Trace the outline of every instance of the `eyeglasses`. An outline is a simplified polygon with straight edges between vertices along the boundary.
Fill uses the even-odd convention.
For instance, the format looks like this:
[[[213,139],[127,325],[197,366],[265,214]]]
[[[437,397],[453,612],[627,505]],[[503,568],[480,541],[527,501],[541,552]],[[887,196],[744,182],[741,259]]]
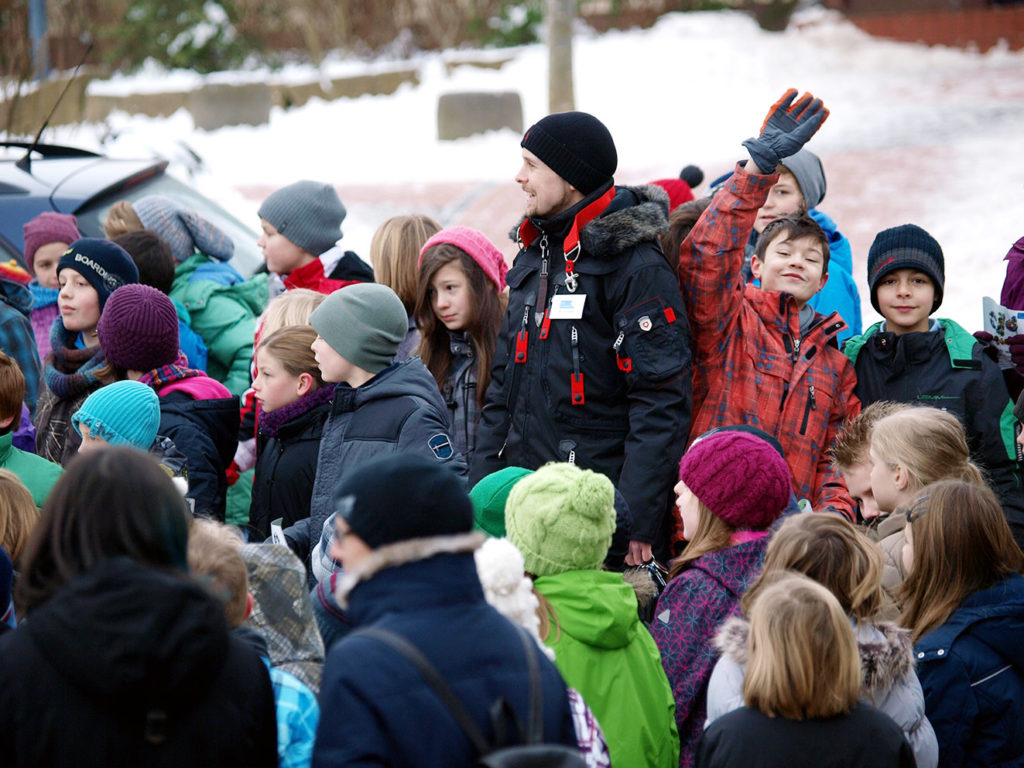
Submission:
[[[930,496],[926,495],[919,498],[915,501],[907,513],[907,524],[912,523],[928,512],[929,508],[928,503]]]

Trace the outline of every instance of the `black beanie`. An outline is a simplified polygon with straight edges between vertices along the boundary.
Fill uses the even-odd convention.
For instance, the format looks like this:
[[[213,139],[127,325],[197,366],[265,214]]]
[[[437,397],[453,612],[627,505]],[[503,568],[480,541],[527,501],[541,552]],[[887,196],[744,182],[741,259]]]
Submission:
[[[473,508],[463,480],[438,461],[415,455],[404,454],[377,460],[343,476],[334,492],[334,509],[347,523],[351,531],[373,549],[393,543],[413,539],[467,533],[473,528]]]
[[[139,273],[129,254],[120,246],[110,241],[96,238],[80,238],[72,243],[59,260],[57,270],[58,276],[63,269],[68,268],[75,270],[96,290],[99,298],[99,306],[102,311],[109,296],[120,286],[139,283]]]
[[[930,315],[941,305],[943,294],[944,272],[944,257],[939,243],[925,230],[913,224],[905,224],[878,232],[868,253],[868,280],[872,306],[880,313],[876,289],[881,279],[891,272],[901,269],[914,269],[927,274],[933,282],[935,295]]]
[[[524,135],[521,146],[531,152],[562,178],[585,196],[590,194],[611,181],[617,167],[617,154],[613,140],[606,126],[593,116],[583,112],[564,112],[549,115],[532,126]]]

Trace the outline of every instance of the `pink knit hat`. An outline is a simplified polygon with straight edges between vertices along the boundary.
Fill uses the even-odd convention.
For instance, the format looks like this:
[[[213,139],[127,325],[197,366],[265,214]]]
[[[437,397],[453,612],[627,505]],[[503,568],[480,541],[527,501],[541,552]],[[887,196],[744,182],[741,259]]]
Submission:
[[[477,230],[461,226],[456,226],[443,229],[428,239],[421,249],[418,263],[419,267],[427,250],[436,245],[445,243],[458,247],[470,256],[496,285],[499,294],[505,289],[507,268],[503,255],[485,235]]]
[[[30,272],[34,273],[34,260],[37,250],[41,247],[50,243],[61,242],[69,245],[83,237],[77,227],[77,221],[74,215],[51,212],[43,212],[23,225],[25,247],[24,252],[25,262]]]
[[[763,529],[771,525],[787,506],[791,493],[791,473],[783,457],[767,442],[749,433],[736,431],[720,431],[696,441],[684,455],[680,463],[680,479],[710,511],[734,528]]]

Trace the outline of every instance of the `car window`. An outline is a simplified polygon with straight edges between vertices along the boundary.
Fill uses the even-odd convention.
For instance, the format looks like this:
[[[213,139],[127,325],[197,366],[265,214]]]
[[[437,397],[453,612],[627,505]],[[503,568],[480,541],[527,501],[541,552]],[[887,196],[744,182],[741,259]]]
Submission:
[[[112,194],[94,199],[75,212],[82,232],[88,234],[95,233],[102,238],[102,222],[113,204],[123,199],[132,202],[150,195],[166,196],[197,212],[227,234],[234,243],[234,255],[230,263],[242,274],[248,276],[255,272],[263,263],[262,255],[256,244],[259,236],[255,230],[248,227],[218,204],[176,179],[165,174],[158,175],[125,189],[120,189]]]

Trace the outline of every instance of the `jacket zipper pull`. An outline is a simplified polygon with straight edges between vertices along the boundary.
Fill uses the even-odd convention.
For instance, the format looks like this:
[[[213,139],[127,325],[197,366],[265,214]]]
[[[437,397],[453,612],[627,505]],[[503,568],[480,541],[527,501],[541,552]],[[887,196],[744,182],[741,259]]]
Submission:
[[[530,314],[533,304],[527,299],[524,308],[524,312],[521,325],[521,329],[518,333],[516,338],[515,353],[515,363],[520,364],[526,363],[527,359],[528,337],[528,326]]]
[[[793,339],[793,345],[792,362],[795,364],[798,360],[801,343],[800,337],[799,339],[798,337]]]
[[[585,401],[583,376],[580,370],[580,361],[578,345],[578,332],[576,326],[571,326],[571,342],[573,365],[573,372],[571,376],[571,385],[572,405],[583,405]]]
[[[809,385],[809,398],[810,406],[812,410],[816,410],[815,388],[814,385]]]
[[[542,235],[540,243],[540,248],[542,257],[540,277],[539,279],[537,297],[535,303],[535,325],[540,326],[546,311],[541,309],[547,305],[548,279],[549,272],[548,269],[549,264],[548,253],[548,240],[547,235]]]
[[[619,356],[619,349],[623,342],[625,333],[621,330],[613,345],[613,351],[615,352],[618,369],[624,372],[630,372],[632,369],[632,363],[631,358],[623,358]]]

